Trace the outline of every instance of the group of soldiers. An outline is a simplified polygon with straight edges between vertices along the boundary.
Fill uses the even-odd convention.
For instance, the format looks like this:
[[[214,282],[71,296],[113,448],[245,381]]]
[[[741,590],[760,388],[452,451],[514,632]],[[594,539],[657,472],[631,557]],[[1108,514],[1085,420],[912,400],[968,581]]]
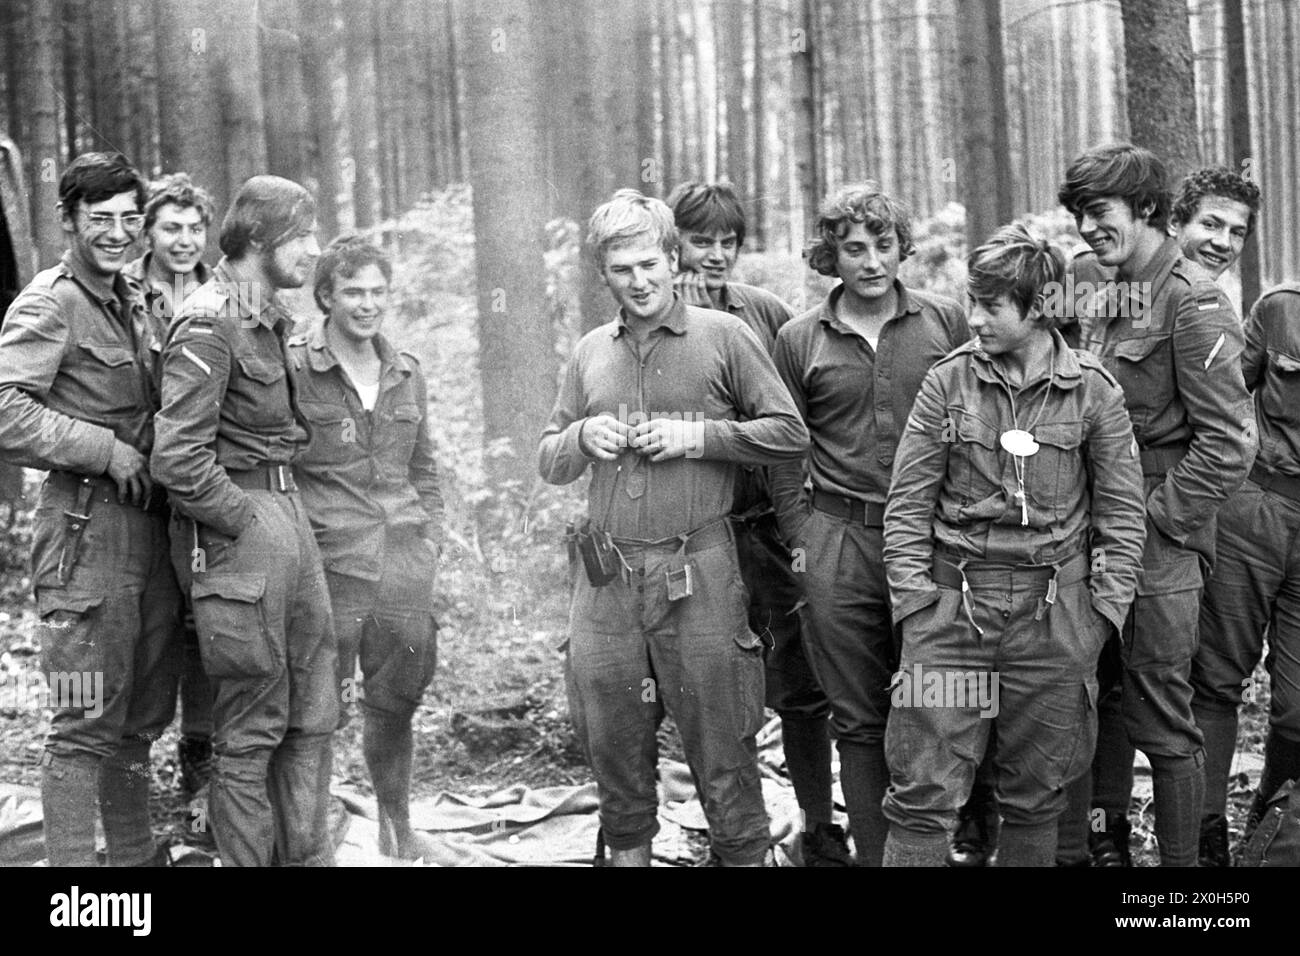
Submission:
[[[0,459],[47,472],[35,511],[32,564],[44,672],[102,675],[104,694],[96,717],[74,700],[57,700],[40,767],[45,848],[51,866],[95,866],[97,809],[111,866],[166,865],[170,849],[154,841],[150,820],[151,746],[171,723],[179,692],[183,709],[179,760],[186,789],[207,797],[207,811],[196,815],[226,866],[332,865],[329,794],[333,733],[361,703],[364,753],[378,803],[381,852],[410,860],[425,852],[409,823],[411,719],[437,661],[433,587],[441,543],[442,505],[428,417],[426,381],[414,356],[392,346],[383,334],[393,264],[383,250],[353,235],[318,247],[315,201],[304,186],[275,176],[255,176],[240,187],[219,227],[220,262],[211,272],[201,263],[216,211],[208,195],[181,173],[148,184],[121,154],[85,153],[68,165],[59,183],[59,214],[69,248],[57,266],[40,273],[10,306],[0,330]],[[322,315],[301,334],[276,293],[310,284]],[[142,238],[146,254],[129,262]]]
[[[837,282],[823,302],[798,317],[775,294],[731,279],[747,231],[742,203],[728,184],[683,183],[664,202],[622,189],[591,215],[586,241],[618,314],[577,343],[538,452],[541,477],[558,485],[591,473],[586,518],[569,533],[572,599],[565,667],[571,718],[598,785],[602,836],[611,865],[648,865],[657,824],[657,731],[672,714],[709,824],[711,859],[721,865],[762,866],[771,849],[755,740],[767,705],[780,716],[786,765],[802,815],[804,865],[1127,865],[1134,748],[1148,756],[1162,865],[1227,865],[1226,797],[1240,703],[1268,639],[1272,695],[1265,769],[1252,813],[1300,769],[1300,579],[1290,552],[1300,526],[1300,286],[1269,291],[1243,324],[1215,280],[1234,264],[1255,226],[1260,191],[1234,170],[1200,169],[1172,190],[1162,161],[1148,150],[1118,143],[1086,151],[1067,168],[1059,195],[1086,244],[1072,255],[1013,222],[970,252],[966,303],[904,286],[897,273],[915,248],[907,206],[870,182],[837,189],[821,206],[807,264]],[[0,330],[0,459],[47,472],[36,509],[32,562],[44,671],[103,673],[102,714],[58,701],[41,763],[46,852],[51,865],[95,865],[97,808],[111,866],[168,863],[150,828],[151,749],[182,703],[180,766],[188,790],[207,794],[207,820],[223,865],[329,865],[332,737],[359,701],[384,853],[413,860],[428,850],[408,822],[413,713],[436,667],[433,598],[443,514],[422,369],[383,335],[393,264],[380,247],[346,235],[319,249],[313,197],[288,179],[258,175],[240,187],[218,230],[222,259],[211,272],[201,262],[216,214],[208,195],[181,173],[147,184],[122,155],[88,152],[65,169],[58,194],[68,253],[15,299]],[[299,331],[277,292],[310,284],[321,316]],[[849,832],[833,821],[832,740],[836,744]]]
[[[777,296],[730,278],[747,228],[741,202],[728,184],[683,183],[664,202],[624,189],[591,216],[586,242],[619,314],[577,343],[539,450],[540,475],[558,485],[591,473],[586,519],[569,533],[573,584],[566,675],[572,720],[598,784],[603,842],[613,866],[649,865],[657,821],[657,731],[666,713],[674,717],[709,826],[712,861],[725,866],[763,866],[770,846],[755,743],[765,704],[780,716],[786,766],[802,816],[801,860],[812,866],[1131,866],[1128,817],[1136,748],[1151,764],[1155,832],[1162,866],[1229,865],[1226,801],[1239,712],[1268,639],[1272,691],[1266,761],[1250,820],[1282,784],[1300,775],[1300,575],[1293,551],[1300,522],[1300,285],[1268,291],[1243,323],[1216,280],[1236,262],[1255,227],[1261,193],[1249,179],[1225,167],[1196,170],[1175,186],[1152,151],[1121,142],[1089,149],[1068,165],[1058,194],[1085,244],[1069,253],[1015,222],[970,243],[966,303],[904,286],[897,273],[915,248],[907,207],[871,182],[841,188],[824,200],[806,256],[811,269],[838,281],[823,301],[798,317]],[[832,820],[832,738],[836,743],[849,834]]]

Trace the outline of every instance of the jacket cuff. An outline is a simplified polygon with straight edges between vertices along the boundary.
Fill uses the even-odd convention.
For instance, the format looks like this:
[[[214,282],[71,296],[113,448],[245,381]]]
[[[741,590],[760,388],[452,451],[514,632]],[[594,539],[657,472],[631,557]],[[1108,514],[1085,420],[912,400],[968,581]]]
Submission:
[[[893,608],[893,624],[898,627],[906,618],[938,601],[940,596],[938,588],[932,585],[928,590],[909,590],[902,595],[895,597]]]

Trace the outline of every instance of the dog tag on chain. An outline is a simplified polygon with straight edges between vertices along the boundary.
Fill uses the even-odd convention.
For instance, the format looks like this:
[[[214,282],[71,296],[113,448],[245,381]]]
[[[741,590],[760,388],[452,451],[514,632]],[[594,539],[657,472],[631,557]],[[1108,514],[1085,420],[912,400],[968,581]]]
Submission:
[[[1018,429],[1012,429],[1001,434],[1000,443],[1005,450],[1018,457],[1028,457],[1038,453],[1040,446],[1029,432]]]

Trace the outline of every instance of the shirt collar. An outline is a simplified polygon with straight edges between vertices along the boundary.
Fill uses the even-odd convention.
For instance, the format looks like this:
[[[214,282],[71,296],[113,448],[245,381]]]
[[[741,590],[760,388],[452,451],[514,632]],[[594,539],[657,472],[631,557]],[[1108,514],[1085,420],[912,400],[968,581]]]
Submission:
[[[328,318],[311,324],[306,336],[307,360],[311,369],[316,372],[325,372],[339,363],[329,344],[325,329]],[[396,364],[397,353],[382,334],[377,334],[374,340],[374,345],[381,362],[381,381]]]
[[[107,278],[87,268],[79,257],[75,256],[71,250],[67,250],[61,258],[61,266],[66,273],[103,304],[116,308],[119,301],[117,286],[117,280],[120,274]]]
[[[858,334],[838,317],[838,304],[844,293],[844,285],[841,281],[831,291],[822,305],[820,319],[822,323],[844,334]],[[921,304],[908,291],[897,277],[892,284],[896,295],[896,307],[894,315],[888,320],[886,324],[907,315],[921,313]]]
[[[687,317],[685,303],[674,289],[673,296],[673,304],[652,328],[650,332],[663,328],[677,335],[685,334],[687,326]],[[618,338],[623,332],[628,331],[628,323],[621,307],[612,333],[612,338]]]
[[[1039,371],[1034,378],[1023,383],[1018,390],[1022,391],[1049,377],[1056,386],[1063,389],[1072,389],[1082,382],[1082,371],[1074,354],[1057,329],[1051,331],[1053,342],[1052,360],[1047,371]],[[991,384],[1007,385],[1007,381],[999,365],[980,348],[977,339],[967,344],[975,361],[973,365],[977,376],[982,380]]]
[[[123,276],[136,282],[148,293],[152,294],[160,291],[160,285],[150,277],[149,267],[152,260],[152,253],[146,253],[140,257],[128,263],[122,270]],[[193,274],[195,278],[195,288],[208,282],[212,277],[212,271],[200,260],[195,266]]]

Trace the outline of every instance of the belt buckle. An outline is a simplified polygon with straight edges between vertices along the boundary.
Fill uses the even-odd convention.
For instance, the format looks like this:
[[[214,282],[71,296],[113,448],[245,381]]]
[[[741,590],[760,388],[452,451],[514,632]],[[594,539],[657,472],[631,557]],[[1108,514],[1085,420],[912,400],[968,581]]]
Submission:
[[[286,465],[281,464],[275,466],[275,474],[276,490],[282,493],[288,493],[288,487],[285,473]]]

